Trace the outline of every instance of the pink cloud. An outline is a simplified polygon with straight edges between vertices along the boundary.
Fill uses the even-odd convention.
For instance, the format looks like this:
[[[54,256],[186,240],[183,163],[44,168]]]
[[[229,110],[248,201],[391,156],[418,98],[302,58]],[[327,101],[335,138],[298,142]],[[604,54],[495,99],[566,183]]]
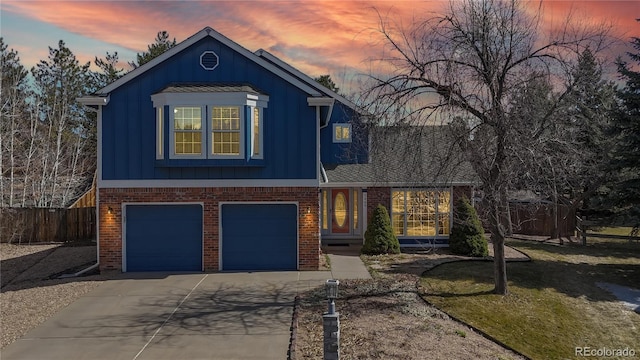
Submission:
[[[150,2],[125,1],[9,1],[3,3],[3,10],[50,24],[67,31],[138,52],[144,51],[159,30],[166,30],[180,41],[206,26],[210,26],[250,50],[264,48],[313,76],[349,67],[366,69],[366,59],[379,56],[377,31],[379,18],[377,11],[384,19],[391,19],[401,25],[408,26],[414,21],[424,17],[446,5],[443,1],[269,1],[157,1]],[[613,19],[618,23],[617,28],[620,33],[638,30],[638,23],[633,19],[638,9],[637,4],[630,1],[604,2],[589,1],[585,2],[548,1],[543,4],[550,18],[560,18],[572,4],[594,19]],[[95,55],[102,56],[104,52]]]

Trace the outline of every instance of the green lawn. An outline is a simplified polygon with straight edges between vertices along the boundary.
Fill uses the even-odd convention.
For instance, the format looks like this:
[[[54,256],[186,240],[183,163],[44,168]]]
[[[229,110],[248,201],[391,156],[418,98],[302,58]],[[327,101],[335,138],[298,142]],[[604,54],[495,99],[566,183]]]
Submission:
[[[532,257],[533,262],[508,264],[509,296],[492,295],[493,283],[493,264],[489,262],[460,262],[444,264],[424,274],[422,281],[426,299],[448,313],[482,330],[533,359],[557,359],[574,358],[575,347],[608,348],[635,348],[636,356],[640,355],[640,315],[624,308],[607,292],[597,287],[595,283],[601,281],[640,288],[640,244],[624,242],[597,243],[586,247],[578,246],[560,246],[513,240],[507,243]]]

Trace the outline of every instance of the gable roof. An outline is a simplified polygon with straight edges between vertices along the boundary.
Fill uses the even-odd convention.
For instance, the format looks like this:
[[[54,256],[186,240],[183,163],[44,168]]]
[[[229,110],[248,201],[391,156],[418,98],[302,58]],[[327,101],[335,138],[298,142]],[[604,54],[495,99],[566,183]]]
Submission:
[[[149,70],[204,38],[210,37],[225,45],[276,75],[295,86],[304,92],[314,97],[318,97],[324,94],[315,87],[286,71],[281,66],[277,66],[273,63],[266,60],[250,51],[228,38],[209,27],[205,28],[176,45],[157,57],[124,75],[124,76],[96,92],[95,95],[106,96],[113,91]]]
[[[336,99],[356,112],[357,108],[355,104],[341,95],[327,88],[310,77],[262,48],[254,52],[258,56],[277,66],[292,76],[293,76],[308,85],[312,87],[323,94]]]
[[[462,154],[447,126],[414,126],[408,127],[390,126],[372,128],[371,133],[370,162],[365,164],[323,164],[328,181],[325,185],[345,186],[358,184],[364,186],[446,186],[478,183],[477,177],[469,161],[463,158]]]

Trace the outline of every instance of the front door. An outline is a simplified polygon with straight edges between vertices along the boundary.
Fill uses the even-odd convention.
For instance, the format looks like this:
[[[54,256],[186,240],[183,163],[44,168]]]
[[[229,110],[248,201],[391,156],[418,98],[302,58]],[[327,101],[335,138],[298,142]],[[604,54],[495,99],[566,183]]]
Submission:
[[[332,189],[331,192],[332,205],[331,224],[331,232],[338,234],[350,233],[350,195],[350,189]]]

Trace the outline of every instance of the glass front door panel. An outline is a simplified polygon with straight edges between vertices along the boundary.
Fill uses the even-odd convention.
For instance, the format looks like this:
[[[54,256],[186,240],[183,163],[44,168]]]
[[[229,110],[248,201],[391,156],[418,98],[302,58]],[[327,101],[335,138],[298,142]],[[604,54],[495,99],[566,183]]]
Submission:
[[[333,206],[332,213],[332,233],[350,233],[350,205],[349,189],[332,189],[332,202]]]

